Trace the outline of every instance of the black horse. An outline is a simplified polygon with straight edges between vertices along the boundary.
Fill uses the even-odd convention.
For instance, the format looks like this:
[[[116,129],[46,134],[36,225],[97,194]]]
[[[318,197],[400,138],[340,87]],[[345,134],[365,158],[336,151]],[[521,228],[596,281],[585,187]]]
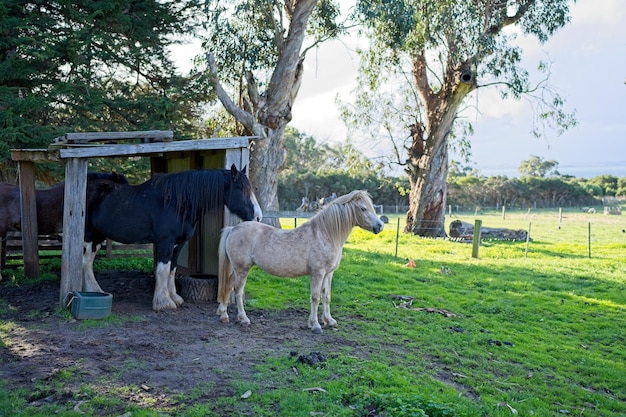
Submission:
[[[155,273],[156,281],[153,302],[153,310],[175,309],[185,301],[176,293],[175,275],[179,253],[183,246],[192,236],[200,219],[209,211],[223,209],[224,205],[233,213],[244,221],[261,220],[262,213],[244,169],[239,172],[233,163],[231,169],[195,170],[169,174],[159,174],[140,185],[122,185],[112,182],[102,182],[88,186],[84,257],[83,288],[87,291],[101,291],[93,272],[93,259],[102,242],[107,238],[122,243],[154,243],[157,261]]]
[[[59,182],[46,189],[36,189],[35,194],[37,217],[38,235],[43,236],[57,234],[63,232],[64,192],[64,182]],[[0,239],[4,240],[10,231],[21,231],[21,198],[19,186],[5,183],[0,183]],[[114,172],[108,173],[101,173],[89,172],[87,178],[88,184],[93,185],[100,181],[109,181],[122,184],[129,184],[125,176]],[[0,274],[0,281],[2,277]]]

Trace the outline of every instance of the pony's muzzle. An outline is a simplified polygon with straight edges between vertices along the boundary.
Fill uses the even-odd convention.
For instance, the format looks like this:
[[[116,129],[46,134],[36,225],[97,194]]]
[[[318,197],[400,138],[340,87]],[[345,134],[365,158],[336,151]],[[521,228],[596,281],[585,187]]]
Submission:
[[[380,220],[375,224],[373,225],[372,230],[373,233],[376,234],[380,233],[384,228],[384,223]]]

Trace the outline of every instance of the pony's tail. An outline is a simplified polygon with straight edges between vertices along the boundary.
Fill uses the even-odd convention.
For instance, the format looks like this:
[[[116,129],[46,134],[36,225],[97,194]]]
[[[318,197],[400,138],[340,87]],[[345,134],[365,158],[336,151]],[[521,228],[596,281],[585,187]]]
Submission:
[[[219,244],[218,255],[218,295],[217,299],[220,304],[227,305],[229,301],[230,295],[233,288],[232,277],[232,266],[226,250],[226,246],[228,238],[233,227],[227,227],[222,230]]]

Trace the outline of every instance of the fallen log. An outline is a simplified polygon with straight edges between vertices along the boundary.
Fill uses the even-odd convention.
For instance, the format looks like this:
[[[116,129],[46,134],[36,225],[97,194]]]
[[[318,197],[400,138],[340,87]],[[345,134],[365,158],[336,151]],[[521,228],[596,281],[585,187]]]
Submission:
[[[515,230],[503,228],[496,228],[486,227],[482,226],[480,230],[482,239],[510,240],[515,241],[526,241],[528,233],[526,230]],[[473,240],[474,228],[473,224],[458,220],[454,220],[449,227],[449,235],[451,238],[467,240]]]

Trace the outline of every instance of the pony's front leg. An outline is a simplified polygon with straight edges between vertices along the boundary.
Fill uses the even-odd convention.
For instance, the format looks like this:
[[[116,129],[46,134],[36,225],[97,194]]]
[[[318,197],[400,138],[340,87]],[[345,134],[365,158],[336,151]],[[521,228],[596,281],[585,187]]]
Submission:
[[[177,306],[170,296],[169,286],[168,281],[169,281],[171,262],[165,263],[159,262],[156,267],[155,274],[156,281],[155,285],[155,289],[153,297],[153,310],[158,311],[169,309],[176,309]]]
[[[83,250],[83,275],[82,290],[90,292],[103,292],[101,288],[97,282],[93,270],[93,264],[97,253],[101,246],[101,244],[97,244],[95,250],[92,251],[93,246],[91,242],[85,242]]]
[[[312,330],[314,334],[321,334],[323,331],[318,320],[318,309],[323,280],[323,275],[312,273],[310,277],[310,288],[311,292],[310,297],[310,315],[308,321],[308,327]]]
[[[325,325],[331,327],[337,327],[337,321],[332,317],[330,312],[331,294],[331,289],[333,274],[333,270],[324,277],[322,288],[322,293],[323,311],[322,320]]]

